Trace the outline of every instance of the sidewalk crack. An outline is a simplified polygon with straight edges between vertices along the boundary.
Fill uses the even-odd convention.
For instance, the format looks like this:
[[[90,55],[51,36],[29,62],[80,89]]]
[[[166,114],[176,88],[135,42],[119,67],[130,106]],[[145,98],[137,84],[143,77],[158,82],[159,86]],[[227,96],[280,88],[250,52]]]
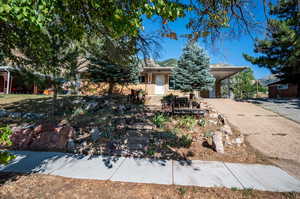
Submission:
[[[172,183],[174,186],[174,160],[172,160]]]
[[[246,188],[238,178],[231,170],[226,164],[227,163],[223,162],[224,165],[233,176],[243,188],[244,190]]]
[[[119,169],[125,161],[127,158],[124,158],[124,159],[116,169],[113,173],[107,180],[111,180],[111,179]]]

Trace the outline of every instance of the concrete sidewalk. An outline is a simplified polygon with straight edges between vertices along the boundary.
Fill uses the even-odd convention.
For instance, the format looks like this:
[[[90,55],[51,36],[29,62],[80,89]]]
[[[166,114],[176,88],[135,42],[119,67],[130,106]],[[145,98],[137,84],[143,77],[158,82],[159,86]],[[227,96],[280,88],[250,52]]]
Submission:
[[[140,159],[117,157],[94,156],[92,157],[63,153],[51,152],[42,152],[14,151],[13,153],[18,157],[8,165],[4,166],[0,166],[0,172],[41,173],[66,177],[86,179],[106,180],[126,182],[146,183],[163,184],[190,185],[206,187],[225,187],[230,188],[234,187],[240,189],[249,188],[267,191],[289,192],[293,191],[300,192],[300,181],[289,175],[278,167],[254,164],[243,164],[196,160],[191,162],[166,160]]]

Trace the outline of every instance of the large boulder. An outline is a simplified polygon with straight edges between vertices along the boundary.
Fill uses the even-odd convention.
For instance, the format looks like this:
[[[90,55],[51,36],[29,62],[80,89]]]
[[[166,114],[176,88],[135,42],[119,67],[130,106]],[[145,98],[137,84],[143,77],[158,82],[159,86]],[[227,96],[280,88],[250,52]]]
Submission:
[[[27,149],[38,150],[58,150],[63,151],[67,149],[67,144],[68,140],[74,138],[74,129],[70,126],[57,127],[56,125],[50,124],[42,124],[32,129],[30,128],[24,129],[17,127],[13,128],[13,133],[11,136],[12,143],[14,148],[23,150]]]
[[[13,127],[12,130],[13,132],[11,136],[10,137],[11,142],[12,140],[13,146],[13,147],[17,149],[21,149],[26,150],[24,149],[29,149],[29,146],[32,141],[33,136],[33,132],[30,128],[26,129],[24,129],[20,127]]]
[[[224,153],[223,139],[221,138],[223,137],[222,132],[218,131],[214,133],[213,136],[213,146],[216,151],[216,152],[220,153]]]

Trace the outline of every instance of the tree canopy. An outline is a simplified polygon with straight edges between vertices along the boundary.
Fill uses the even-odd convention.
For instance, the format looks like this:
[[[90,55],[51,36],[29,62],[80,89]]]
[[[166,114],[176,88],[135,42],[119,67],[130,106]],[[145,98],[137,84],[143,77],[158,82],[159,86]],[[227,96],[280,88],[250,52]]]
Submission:
[[[267,34],[265,39],[261,40],[256,39],[254,52],[260,55],[256,57],[244,54],[245,59],[249,61],[253,64],[270,69],[272,73],[277,74],[281,78],[285,79],[289,82],[296,82],[300,83],[300,22],[299,1],[295,0],[280,0],[278,4],[270,4],[270,13],[273,18],[269,19],[267,29]]]

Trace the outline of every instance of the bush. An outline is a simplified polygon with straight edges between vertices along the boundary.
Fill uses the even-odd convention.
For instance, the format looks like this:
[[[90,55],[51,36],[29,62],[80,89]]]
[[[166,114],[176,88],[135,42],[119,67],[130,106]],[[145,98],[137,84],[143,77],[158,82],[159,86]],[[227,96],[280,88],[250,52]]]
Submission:
[[[169,106],[173,100],[174,102],[174,100],[176,97],[176,95],[170,94],[165,96],[164,96],[162,100],[163,101],[167,103]]]
[[[12,144],[11,140],[9,139],[11,138],[9,138],[12,133],[12,130],[8,127],[1,127],[0,130],[0,144],[3,145],[8,145],[8,146]]]
[[[195,125],[197,124],[197,120],[192,116],[185,116],[181,118],[180,119],[178,123],[177,122],[177,127],[181,128],[185,128],[191,130],[192,130]]]
[[[200,119],[198,122],[198,123],[201,127],[205,127],[206,125],[206,120],[204,119]]]
[[[172,147],[177,147],[177,148],[181,147],[188,148],[191,146],[192,142],[192,138],[188,135],[184,135],[180,136],[176,135],[176,133],[172,131],[170,132],[166,132],[164,137],[166,138],[166,144]]]
[[[12,133],[12,130],[8,127],[1,127],[0,130],[0,145],[4,145],[8,146],[12,144],[12,143],[9,137]],[[15,155],[11,155],[9,152],[5,151],[0,151],[0,164],[7,164],[16,157]]]
[[[157,114],[152,118],[152,122],[159,128],[161,128],[165,125],[163,124],[168,121],[167,115],[166,117],[164,114]]]

